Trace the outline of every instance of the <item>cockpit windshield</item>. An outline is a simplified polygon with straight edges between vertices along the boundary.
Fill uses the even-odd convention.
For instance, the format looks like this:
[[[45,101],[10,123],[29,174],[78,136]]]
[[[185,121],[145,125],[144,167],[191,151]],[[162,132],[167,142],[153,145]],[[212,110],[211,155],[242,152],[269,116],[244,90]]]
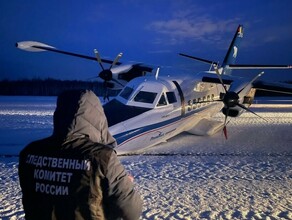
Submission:
[[[134,89],[129,87],[125,87],[123,91],[121,92],[120,96],[127,100],[129,99],[134,90]]]
[[[134,101],[137,102],[147,103],[152,104],[154,101],[157,95],[157,93],[144,91],[140,91],[134,98]]]
[[[143,108],[160,108],[165,106],[169,106],[177,102],[177,98],[175,92],[175,88],[172,81],[164,80],[159,80],[151,78],[139,78],[139,77],[129,82],[119,94],[116,99],[125,105],[132,106],[137,106]]]

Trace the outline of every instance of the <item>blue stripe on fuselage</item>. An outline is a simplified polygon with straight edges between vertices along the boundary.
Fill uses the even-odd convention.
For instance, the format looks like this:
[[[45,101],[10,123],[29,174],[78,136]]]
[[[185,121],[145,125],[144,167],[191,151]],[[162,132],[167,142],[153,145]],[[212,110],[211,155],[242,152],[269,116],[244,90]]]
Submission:
[[[137,128],[127,131],[119,133],[115,135],[114,136],[119,146],[123,145],[124,144],[129,141],[144,135],[148,134],[149,132],[153,132],[157,130],[157,129],[161,129],[165,127],[169,126],[182,120],[186,120],[188,118],[210,106],[211,105],[207,105],[192,111],[185,113],[185,115],[181,115],[179,116],[168,120],[153,124]]]

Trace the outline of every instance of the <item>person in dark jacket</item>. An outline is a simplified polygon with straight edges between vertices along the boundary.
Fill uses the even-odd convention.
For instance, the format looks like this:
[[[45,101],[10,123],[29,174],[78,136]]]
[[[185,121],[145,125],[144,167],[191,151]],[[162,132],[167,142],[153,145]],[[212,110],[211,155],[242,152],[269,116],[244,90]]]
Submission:
[[[116,142],[109,132],[106,118],[104,114],[102,106],[99,100],[93,92],[85,90],[64,91],[58,98],[56,109],[54,113],[54,130],[52,136],[44,139],[32,142],[21,151],[19,161],[19,178],[23,196],[22,201],[26,219],[35,219],[39,220],[54,219],[96,219],[117,219],[134,220],[139,219],[142,211],[142,201],[140,196],[134,188],[133,180],[126,172],[124,166],[120,163],[114,150]]]

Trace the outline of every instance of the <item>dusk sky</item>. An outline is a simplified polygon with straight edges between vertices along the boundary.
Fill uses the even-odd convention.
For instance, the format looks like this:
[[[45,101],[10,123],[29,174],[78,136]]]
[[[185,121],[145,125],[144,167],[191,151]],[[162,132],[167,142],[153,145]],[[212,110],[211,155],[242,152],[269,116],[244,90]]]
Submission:
[[[39,41],[63,50],[94,56],[93,49],[97,49],[103,58],[114,59],[119,52],[123,52],[121,62],[126,63],[133,61],[153,65],[161,66],[161,74],[174,74],[195,73],[201,70],[206,70],[210,67],[177,55],[181,52],[203,58],[222,62],[238,24],[244,25],[244,37],[238,53],[237,64],[292,64],[292,0],[248,0],[244,1],[236,0],[224,0],[220,1],[212,0],[148,0],[120,0],[114,1],[106,0],[68,1],[10,0],[8,1],[0,1],[0,79],[49,78],[86,80],[95,76],[100,70],[100,66],[96,62],[49,52],[31,53],[19,50],[15,46],[15,42],[27,40]],[[281,80],[292,80],[292,70],[272,71],[265,70],[265,78],[275,78]]]

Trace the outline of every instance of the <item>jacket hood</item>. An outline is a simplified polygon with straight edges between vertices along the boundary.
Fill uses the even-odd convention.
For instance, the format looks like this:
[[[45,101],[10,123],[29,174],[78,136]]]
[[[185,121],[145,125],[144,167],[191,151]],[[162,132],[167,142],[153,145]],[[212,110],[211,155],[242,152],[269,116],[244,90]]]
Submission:
[[[64,139],[69,141],[79,137],[86,136],[93,142],[109,145],[116,148],[116,142],[110,133],[108,129],[108,125],[106,117],[102,106],[99,99],[92,91],[86,90],[72,90],[64,92],[58,96],[56,109],[54,113],[54,129],[53,136]]]

